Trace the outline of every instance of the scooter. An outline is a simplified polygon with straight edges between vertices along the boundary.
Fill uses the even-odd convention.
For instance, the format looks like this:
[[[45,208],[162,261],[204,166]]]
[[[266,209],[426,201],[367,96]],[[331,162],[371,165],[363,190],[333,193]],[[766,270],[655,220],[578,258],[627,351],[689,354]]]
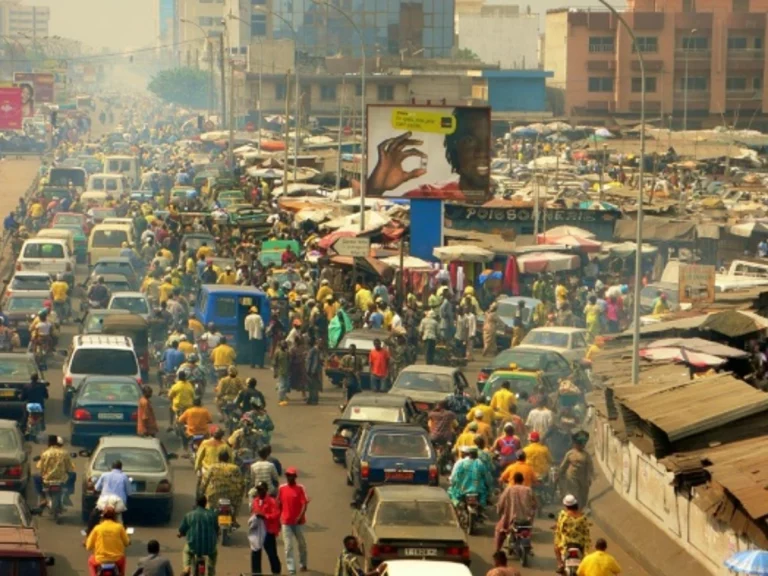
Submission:
[[[43,493],[46,498],[51,511],[51,514],[56,524],[60,524],[60,517],[64,510],[63,501],[63,494],[64,488],[62,483],[47,483],[43,485]]]
[[[528,567],[532,546],[532,539],[533,525],[526,523],[513,523],[511,530],[507,537],[507,549],[509,554],[517,557],[521,561],[521,566]]]
[[[573,544],[567,544],[564,560],[565,568],[565,574],[568,576],[577,576],[578,571],[583,557],[583,552],[580,546]]]
[[[97,576],[126,576],[120,572],[119,568],[116,563],[110,562],[104,562],[96,566],[96,572]],[[133,535],[135,532],[134,528],[129,527],[125,529],[129,536]],[[86,536],[85,530],[81,530],[81,535]]]
[[[221,538],[221,546],[229,546],[231,535],[234,530],[231,500],[222,498],[218,500],[218,507],[217,512],[219,529]]]
[[[480,522],[481,512],[481,506],[479,500],[478,494],[470,493],[462,496],[457,507],[457,513],[460,524],[469,535],[473,535],[477,526]]]
[[[26,405],[27,415],[27,423],[25,437],[27,440],[36,443],[39,435],[43,433],[44,429],[44,411],[42,406],[37,403],[29,403]]]

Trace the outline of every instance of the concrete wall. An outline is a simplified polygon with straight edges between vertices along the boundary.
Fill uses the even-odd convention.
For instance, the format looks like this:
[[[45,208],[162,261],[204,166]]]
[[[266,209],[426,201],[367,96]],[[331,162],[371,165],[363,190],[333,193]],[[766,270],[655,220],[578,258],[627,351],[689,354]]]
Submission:
[[[675,491],[672,485],[674,477],[653,457],[640,452],[633,444],[620,441],[614,434],[607,420],[599,414],[594,419],[594,436],[595,464],[600,467],[613,486],[614,490],[634,508],[664,531],[715,576],[728,576],[732,574],[722,565],[724,561],[738,551],[755,548],[750,542],[736,535],[730,527],[712,519],[693,502]]]
[[[487,95],[489,105],[496,111],[545,111],[547,107],[545,87],[545,79],[539,76],[527,78],[523,77],[509,78],[501,78],[487,77],[488,86]]]
[[[425,103],[428,99],[434,104],[440,104],[442,99],[445,99],[448,105],[462,103],[471,98],[471,80],[468,76],[452,75],[441,76],[439,75],[424,75],[418,76],[414,75],[411,79],[409,91],[410,97],[416,99],[417,103]]]
[[[543,61],[545,70],[553,72],[553,77],[547,79],[546,85],[562,90],[566,89],[568,57],[567,47],[568,33],[568,23],[567,12],[563,11],[546,15],[546,29],[544,39],[544,50]]]
[[[518,69],[535,68],[539,66],[538,46],[539,22],[538,15],[504,15],[485,12],[481,14],[459,14],[458,47],[469,49],[476,53],[484,63],[499,64],[501,69]]]

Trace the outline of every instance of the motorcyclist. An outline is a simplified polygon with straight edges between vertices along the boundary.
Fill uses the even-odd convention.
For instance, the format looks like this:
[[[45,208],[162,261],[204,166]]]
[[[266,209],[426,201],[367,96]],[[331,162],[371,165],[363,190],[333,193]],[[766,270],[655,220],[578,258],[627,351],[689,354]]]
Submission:
[[[559,573],[564,573],[564,560],[567,549],[574,546],[581,549],[582,555],[586,553],[591,546],[590,525],[588,519],[579,509],[579,503],[573,495],[569,494],[564,497],[563,502],[564,509],[560,511],[556,524],[554,534],[554,547]]]
[[[228,443],[224,440],[225,432],[223,428],[217,428],[213,430],[213,436],[203,441],[197,449],[194,467],[199,476],[209,467],[217,462],[219,452],[224,451],[230,452],[231,457],[232,450]]]
[[[224,367],[236,364],[236,351],[227,343],[227,339],[223,336],[220,337],[219,344],[211,350],[210,355],[211,362],[214,367]]]
[[[184,413],[187,409],[193,405],[195,396],[195,390],[193,385],[187,378],[187,373],[184,369],[177,372],[177,380],[168,392],[168,397],[171,403],[169,432],[173,431],[173,427],[177,417]]]
[[[228,439],[228,443],[239,457],[248,454],[252,456],[256,454],[261,447],[265,445],[261,431],[255,428],[251,413],[245,413],[241,419],[239,426]]]
[[[234,403],[238,396],[245,388],[245,384],[242,379],[238,377],[238,372],[236,366],[229,366],[227,376],[220,379],[215,389],[216,404],[223,419],[224,413],[228,405]]]
[[[271,444],[272,433],[275,428],[274,423],[264,407],[255,407],[244,415],[245,417],[249,417],[253,425],[260,433],[264,444]]]
[[[526,455],[526,459],[528,463],[533,469],[540,481],[547,478],[549,470],[553,463],[552,456],[547,446],[540,441],[540,436],[538,432],[534,431],[529,434],[529,444],[523,450]]]
[[[185,357],[195,353],[195,348],[193,343],[189,342],[185,334],[180,334],[178,340],[178,348],[185,356]]]
[[[6,326],[4,318],[0,317],[0,352],[12,352],[14,347],[19,345],[19,340],[17,334],[11,329]]]
[[[236,396],[235,403],[238,410],[243,414],[247,413],[255,408],[261,407],[266,408],[266,401],[264,396],[257,388],[257,382],[256,378],[251,377],[246,380],[246,387]]]
[[[205,375],[199,364],[199,357],[196,352],[187,355],[185,363],[180,367],[187,372],[188,378],[192,384],[201,387],[200,394],[205,387],[206,383]]]
[[[165,341],[168,329],[168,326],[165,319],[162,314],[162,310],[158,307],[153,308],[152,314],[149,320],[149,328],[150,338],[153,343],[161,342],[160,343],[166,342]]]
[[[126,563],[125,549],[130,543],[127,532],[123,525],[117,522],[117,514],[114,508],[108,507],[102,512],[102,521],[90,532],[85,543],[86,549],[92,553],[88,560],[89,576],[97,576],[99,567],[106,563],[114,563],[118,569],[120,575],[125,575]]]
[[[109,302],[110,296],[110,292],[105,284],[105,280],[103,276],[98,276],[96,283],[92,285],[88,292],[87,297],[88,301],[98,308],[106,308]]]
[[[118,513],[124,512],[127,506],[128,498],[133,491],[129,477],[123,472],[121,460],[117,459],[111,463],[111,471],[101,475],[94,486],[95,490],[100,493],[99,499],[96,506],[101,509],[105,509],[109,506],[114,506],[115,511]],[[114,498],[118,499],[117,503]]]
[[[480,505],[484,507],[488,504],[488,497],[493,489],[493,480],[488,469],[478,457],[479,453],[476,446],[466,446],[462,448],[463,458],[456,463],[451,473],[448,494],[455,506],[468,494],[477,494]]]
[[[467,395],[466,395],[461,387],[456,386],[453,394],[448,396],[445,400],[447,409],[457,415],[458,426],[460,430],[465,428],[467,422],[466,415],[476,403]]]
[[[63,441],[59,436],[51,435],[48,440],[48,447],[41,455],[36,467],[40,472],[43,488],[44,495],[40,505],[42,507],[46,505],[45,490],[51,484],[59,484],[63,486],[67,485],[70,480],[70,474],[74,474],[75,468],[69,455],[63,448]],[[64,493],[63,502],[67,505],[71,504],[67,491],[65,489]]]
[[[47,310],[44,309],[39,312],[37,316],[30,325],[30,335],[31,333],[30,346],[33,351],[35,346],[39,345],[45,354],[52,350],[54,333],[54,327],[53,323],[49,321]]]
[[[69,285],[64,280],[63,274],[57,274],[56,279],[51,285],[50,289],[52,298],[53,298],[54,308],[60,318],[66,318],[70,316],[71,312],[71,307],[69,293]]]
[[[215,327],[214,322],[209,322],[206,327],[207,329],[205,333],[203,333],[200,339],[204,346],[205,349],[201,348],[201,352],[208,351],[212,351],[217,346],[218,346],[223,336]]]

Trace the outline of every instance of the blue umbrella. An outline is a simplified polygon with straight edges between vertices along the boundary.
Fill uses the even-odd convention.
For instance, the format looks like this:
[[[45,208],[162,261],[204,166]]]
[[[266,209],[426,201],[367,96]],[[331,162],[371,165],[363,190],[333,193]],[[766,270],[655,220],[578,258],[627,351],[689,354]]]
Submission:
[[[737,573],[755,576],[764,576],[768,575],[768,551],[760,550],[747,550],[735,554],[723,563],[727,568]]]
[[[479,277],[479,284],[482,285],[489,279],[497,280],[501,280],[503,277],[501,271],[493,271],[489,273],[487,272],[482,273]]]

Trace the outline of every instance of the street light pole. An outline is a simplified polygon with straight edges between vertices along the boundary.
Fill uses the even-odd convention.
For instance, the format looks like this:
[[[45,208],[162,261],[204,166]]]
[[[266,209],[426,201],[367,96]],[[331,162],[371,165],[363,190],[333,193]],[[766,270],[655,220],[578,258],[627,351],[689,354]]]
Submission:
[[[208,106],[208,118],[213,114],[215,82],[214,79],[214,51],[210,39],[203,28],[197,24],[187,19],[181,19],[180,22],[197,27],[203,35],[205,39],[209,54],[209,83]]]
[[[263,41],[261,37],[257,35],[260,45],[258,80],[258,97],[257,101],[258,123],[258,152],[261,153],[261,140],[262,118],[262,80],[263,70],[264,48]],[[227,16],[231,19],[235,19],[247,25],[251,25],[247,21],[231,13]]]
[[[633,345],[632,368],[632,383],[635,385],[639,384],[639,357],[640,335],[640,301],[642,266],[641,249],[643,237],[642,229],[643,221],[644,158],[645,154],[645,112],[646,90],[646,76],[644,59],[633,30],[619,12],[605,0],[599,0],[617,19],[631,37],[635,52],[638,56],[641,78],[641,120],[639,180],[637,221],[636,226],[636,239],[633,315]]]
[[[344,18],[346,19],[356,32],[360,40],[362,61],[361,80],[362,93],[361,100],[361,166],[360,189],[360,228],[361,232],[365,230],[365,212],[367,169],[367,145],[366,92],[366,65],[365,42],[362,32],[349,14],[337,6],[325,0],[313,0],[314,4],[322,5],[335,10]]]
[[[689,72],[689,53],[693,34],[697,32],[697,29],[693,28],[690,32],[686,46],[684,46],[684,74],[685,78],[684,83],[684,107],[683,130],[687,132],[688,104],[688,94]]]

